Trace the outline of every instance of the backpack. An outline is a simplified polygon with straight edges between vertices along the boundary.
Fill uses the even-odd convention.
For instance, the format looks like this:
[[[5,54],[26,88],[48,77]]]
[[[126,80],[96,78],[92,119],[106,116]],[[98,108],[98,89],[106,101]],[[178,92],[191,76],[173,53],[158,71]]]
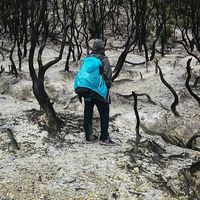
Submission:
[[[94,96],[94,95],[98,96],[104,100],[106,100],[108,92],[108,90],[105,82],[101,74],[102,68],[103,67],[102,64],[101,60],[93,56],[88,56],[90,57],[83,58],[81,64],[80,68],[74,80],[74,87],[75,93],[79,95],[81,97],[85,97]]]

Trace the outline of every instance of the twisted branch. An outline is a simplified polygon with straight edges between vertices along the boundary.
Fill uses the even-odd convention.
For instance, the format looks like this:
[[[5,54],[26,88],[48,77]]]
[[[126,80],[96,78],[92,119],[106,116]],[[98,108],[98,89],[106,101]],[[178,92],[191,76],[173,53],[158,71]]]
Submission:
[[[179,116],[180,116],[176,109],[177,104],[178,106],[179,101],[177,93],[175,91],[169,83],[168,84],[164,78],[161,68],[157,65],[157,67],[159,70],[160,78],[162,82],[172,93],[174,97],[174,100],[172,104],[171,105],[171,109],[174,115],[178,117]]]
[[[134,150],[136,154],[138,151],[138,146],[140,142],[141,136],[139,133],[139,131],[140,121],[138,112],[137,107],[137,95],[136,93],[132,91],[132,94],[134,98],[134,110],[136,118],[136,128],[135,126],[136,133],[135,148]]]
[[[196,99],[200,107],[200,97],[197,96],[192,90],[189,84],[189,83],[191,76],[191,66],[190,65],[192,58],[191,58],[189,59],[188,59],[186,68],[188,76],[187,75],[186,83],[185,84],[187,89],[193,98],[194,97]]]

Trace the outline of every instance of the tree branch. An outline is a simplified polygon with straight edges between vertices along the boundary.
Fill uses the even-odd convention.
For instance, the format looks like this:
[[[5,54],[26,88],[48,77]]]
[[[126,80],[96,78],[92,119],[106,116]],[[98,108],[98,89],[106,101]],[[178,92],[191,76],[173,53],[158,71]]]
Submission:
[[[162,82],[172,93],[174,97],[174,100],[172,104],[171,105],[171,109],[175,116],[178,116],[176,117],[180,116],[178,112],[176,110],[176,106],[178,105],[179,101],[177,93],[175,91],[170,84],[167,83],[163,76],[161,68],[157,65],[157,66],[159,70],[160,78]]]
[[[136,128],[135,126],[136,134],[135,146],[134,150],[136,154],[138,151],[138,147],[140,142],[141,136],[139,132],[139,128],[140,122],[139,116],[137,108],[137,95],[136,93],[132,91],[132,94],[134,98],[134,110],[137,122],[136,120]]]
[[[197,96],[192,90],[189,84],[189,83],[191,76],[191,70],[190,63],[192,59],[191,57],[190,59],[188,59],[186,68],[188,76],[187,75],[186,83],[185,84],[187,89],[193,98],[194,97],[196,99],[200,107],[200,97]]]

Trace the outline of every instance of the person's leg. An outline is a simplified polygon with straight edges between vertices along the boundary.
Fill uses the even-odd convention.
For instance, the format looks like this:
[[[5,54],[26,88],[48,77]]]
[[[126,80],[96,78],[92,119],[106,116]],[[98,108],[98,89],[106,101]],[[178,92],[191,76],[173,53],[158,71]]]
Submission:
[[[86,140],[89,140],[89,136],[92,134],[92,121],[93,115],[94,101],[92,100],[85,100],[84,103],[84,123],[83,125],[85,133]]]
[[[101,145],[111,146],[115,146],[118,144],[112,140],[111,139],[109,136],[108,130],[109,126],[109,103],[105,103],[98,100],[96,100],[96,105],[98,109],[100,116],[101,129],[101,133],[100,137],[99,142]]]
[[[96,100],[96,104],[100,117],[101,131],[100,140],[104,140],[108,139],[109,135],[108,131],[109,125],[109,104],[107,103],[105,103],[99,100]]]

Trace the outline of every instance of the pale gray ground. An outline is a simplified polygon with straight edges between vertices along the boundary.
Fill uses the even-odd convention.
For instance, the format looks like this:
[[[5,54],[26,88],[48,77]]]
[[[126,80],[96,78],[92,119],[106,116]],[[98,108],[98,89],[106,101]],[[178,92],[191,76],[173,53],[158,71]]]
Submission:
[[[145,199],[149,200],[174,199],[186,199],[183,188],[183,179],[178,172],[181,169],[189,167],[193,162],[200,159],[200,153],[168,144],[163,141],[160,136],[146,134],[140,129],[143,141],[154,141],[167,151],[160,156],[143,145],[138,155],[133,155],[130,150],[134,147],[135,133],[135,117],[133,107],[133,101],[125,99],[117,94],[131,94],[132,91],[149,94],[156,105],[149,104],[144,97],[139,97],[138,108],[141,122],[147,126],[150,130],[178,136],[185,142],[190,136],[200,130],[200,109],[197,102],[190,96],[185,87],[186,63],[188,58],[180,46],[169,54],[159,60],[159,65],[162,69],[165,79],[174,87],[180,98],[180,103],[176,109],[182,117],[176,118],[170,110],[164,110],[159,103],[170,109],[173,97],[169,90],[161,83],[159,75],[155,73],[154,61],[150,63],[147,71],[144,65],[133,66],[126,64],[111,90],[111,96],[112,102],[110,110],[111,119],[109,132],[112,138],[121,145],[114,147],[107,147],[97,144],[86,144],[84,140],[84,134],[82,129],[83,105],[77,101],[69,103],[71,98],[75,95],[73,89],[73,78],[79,64],[71,63],[71,73],[63,72],[65,58],[55,66],[49,69],[46,74],[46,87],[49,94],[55,102],[54,106],[56,111],[67,118],[66,125],[61,134],[65,138],[64,143],[52,138],[48,139],[48,133],[38,127],[37,123],[32,122],[29,117],[32,109],[40,109],[31,91],[31,80],[28,73],[27,62],[23,62],[23,75],[17,81],[10,76],[0,77],[0,89],[4,94],[0,96],[0,200],[35,200],[42,199],[57,200],[80,199],[117,199],[124,200]],[[19,151],[13,149],[7,134],[6,127],[11,129],[20,147]],[[113,65],[117,62],[119,52],[113,50],[107,52]],[[142,62],[144,57],[133,54],[126,59],[132,62]],[[57,53],[49,49],[46,53],[45,59],[51,59]],[[95,132],[99,132],[97,109],[95,110]],[[174,197],[159,178],[159,173],[174,193]],[[198,74],[200,67],[194,60],[191,65]],[[169,159],[169,155],[179,155],[183,154],[183,158]],[[199,88],[195,92],[200,95]],[[140,72],[144,76],[141,80]],[[176,61],[175,68],[172,64]]]

